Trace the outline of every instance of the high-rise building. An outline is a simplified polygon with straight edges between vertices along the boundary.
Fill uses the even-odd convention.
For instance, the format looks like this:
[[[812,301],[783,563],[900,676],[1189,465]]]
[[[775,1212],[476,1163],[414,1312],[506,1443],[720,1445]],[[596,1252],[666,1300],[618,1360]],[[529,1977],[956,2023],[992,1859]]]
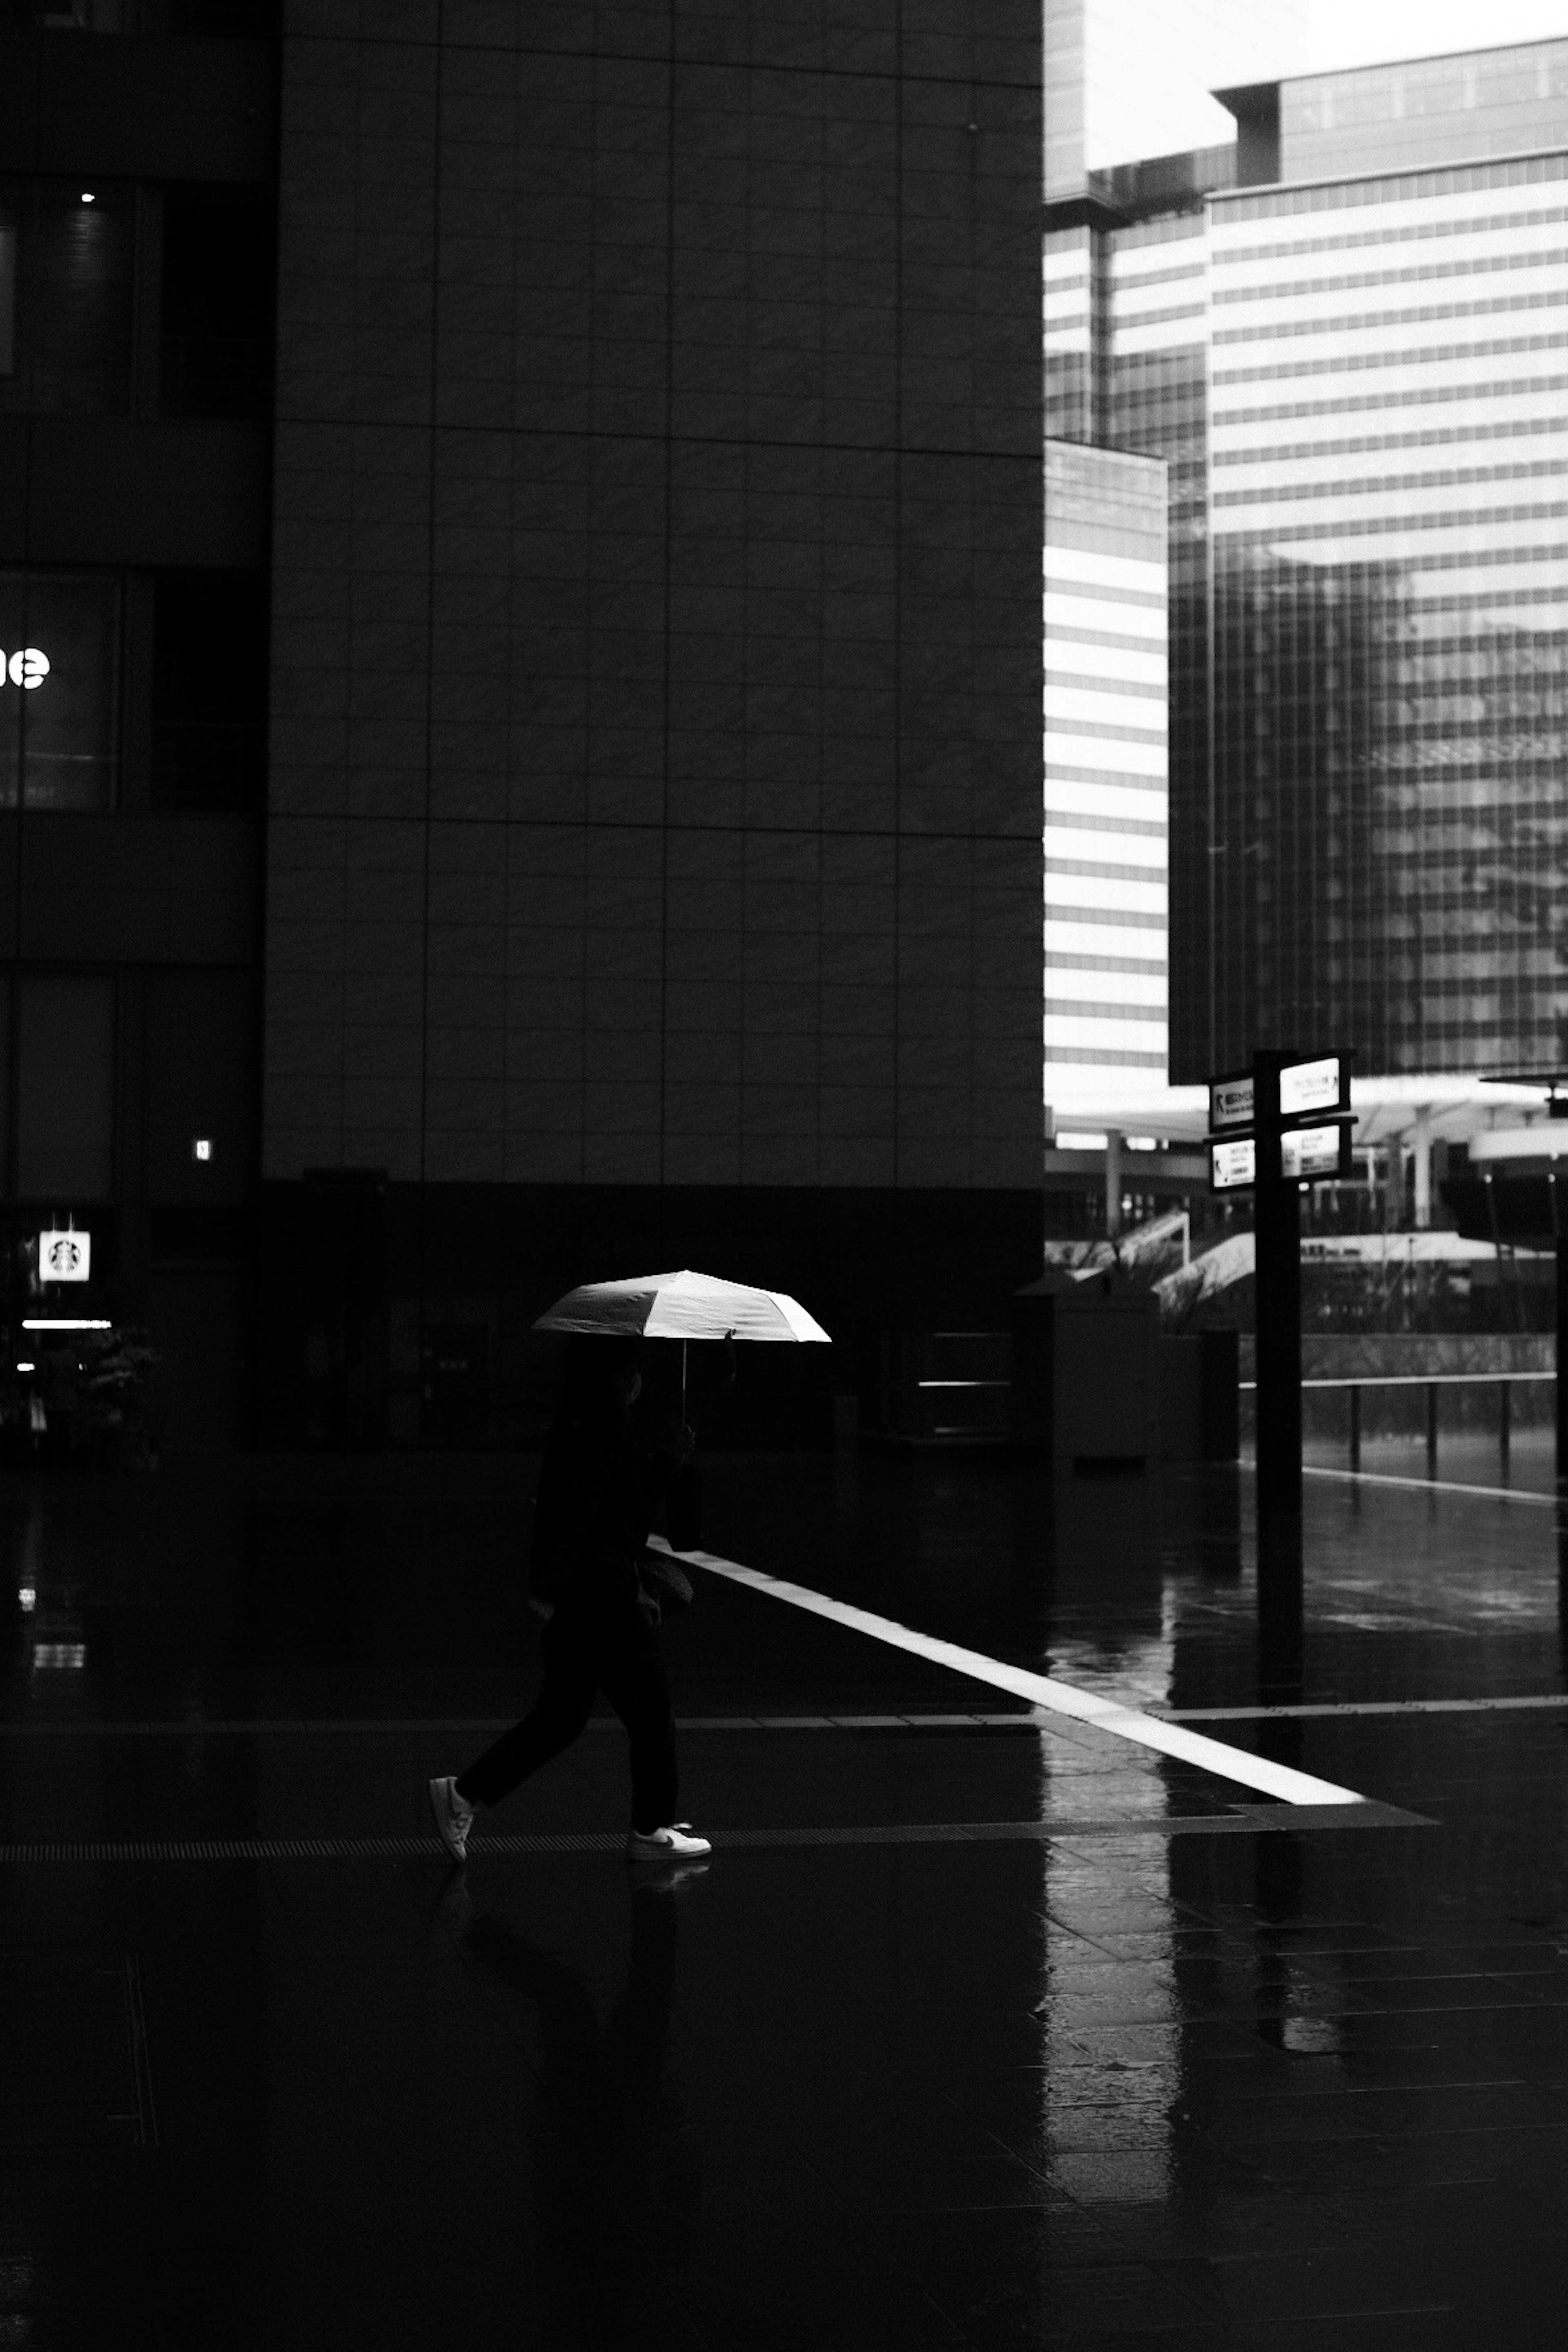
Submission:
[[[1097,1112],[1136,1085],[1163,1086],[1167,1066],[1166,469],[1160,461],[1060,442],[1047,443],[1044,572],[1045,710],[1045,1093],[1049,1125],[1095,1129]]]
[[[1047,215],[1047,431],[1165,457],[1172,469],[1172,1078],[1192,1081],[1267,1043],[1352,1043],[1365,1074],[1554,1066],[1568,1043],[1568,980],[1555,916],[1568,846],[1562,808],[1568,654],[1568,353],[1567,40],[1226,89],[1241,135],[1236,150],[1122,169],[1100,183],[1092,206]]]
[[[1039,11],[1026,0],[952,0],[915,23],[876,1],[383,9],[260,0],[15,0],[0,34],[0,1332],[37,1306],[26,1250],[56,1223],[91,1233],[88,1315],[152,1328],[168,1449],[244,1434],[305,1446],[515,1444],[537,1424],[526,1344],[532,1318],[571,1282],[684,1263],[798,1292],[835,1333],[835,1349],[755,1351],[734,1410],[808,1383],[816,1430],[899,1327],[991,1326],[1038,1265],[1040,1147]]]

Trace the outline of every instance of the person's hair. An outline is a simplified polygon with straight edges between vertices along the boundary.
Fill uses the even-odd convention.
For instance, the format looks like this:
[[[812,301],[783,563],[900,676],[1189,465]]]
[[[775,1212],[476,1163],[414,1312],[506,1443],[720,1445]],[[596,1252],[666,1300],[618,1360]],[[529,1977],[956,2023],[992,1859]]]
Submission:
[[[635,1337],[574,1334],[568,1336],[563,1358],[561,1396],[555,1418],[557,1427],[589,1424],[612,1420],[621,1411],[616,1385],[627,1368],[638,1364],[639,1346]]]

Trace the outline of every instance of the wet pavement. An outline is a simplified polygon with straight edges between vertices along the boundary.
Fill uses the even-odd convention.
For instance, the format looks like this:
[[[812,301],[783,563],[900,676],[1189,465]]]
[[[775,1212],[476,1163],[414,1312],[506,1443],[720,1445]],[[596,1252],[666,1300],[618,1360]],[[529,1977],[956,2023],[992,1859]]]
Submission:
[[[1419,1448],[1366,1449],[1367,1479],[1308,1478],[1303,1622],[1260,1636],[1247,1470],[1051,1483],[1005,1460],[889,1454],[710,1461],[706,1541],[715,1555],[1354,1791],[1334,1820],[700,1569],[695,1610],[668,1628],[687,1811],[715,1841],[710,1866],[651,1883],[627,1877],[623,1739],[606,1722],[480,1825],[466,1874],[447,1870],[428,1833],[424,1778],[461,1766],[529,1697],[538,1651],[519,1574],[532,1466],[521,1461],[240,1463],[228,1471],[0,1490],[5,2074],[0,2104],[0,2347],[699,2347],[727,2352],[1033,2346],[1556,2347],[1568,2149],[1568,1675],[1558,1516],[1521,1435],[1500,1498],[1495,1450],[1444,1451],[1445,1486],[1423,1486]]]

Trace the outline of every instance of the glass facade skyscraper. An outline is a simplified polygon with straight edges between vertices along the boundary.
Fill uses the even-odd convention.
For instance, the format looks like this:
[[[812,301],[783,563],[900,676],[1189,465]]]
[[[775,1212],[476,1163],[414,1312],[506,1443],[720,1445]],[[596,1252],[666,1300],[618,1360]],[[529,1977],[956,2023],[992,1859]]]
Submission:
[[[1239,149],[1143,172],[1124,171],[1076,216],[1047,214],[1047,429],[1167,457],[1172,485],[1172,1079],[1193,1080],[1267,1044],[1354,1044],[1365,1074],[1558,1066],[1568,1045],[1568,976],[1557,909],[1568,875],[1568,40],[1231,90]]]

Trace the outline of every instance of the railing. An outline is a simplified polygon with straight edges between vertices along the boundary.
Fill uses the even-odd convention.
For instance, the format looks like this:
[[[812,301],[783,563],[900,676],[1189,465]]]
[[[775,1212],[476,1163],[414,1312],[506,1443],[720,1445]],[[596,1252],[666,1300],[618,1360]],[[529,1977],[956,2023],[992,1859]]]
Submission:
[[[1361,1392],[1363,1388],[1423,1387],[1426,1392],[1426,1425],[1427,1475],[1436,1477],[1438,1444],[1438,1392],[1441,1387],[1490,1385],[1498,1390],[1498,1432],[1500,1465],[1505,1471],[1509,1464],[1511,1436],[1511,1385],[1527,1381],[1554,1381],[1557,1374],[1552,1370],[1540,1370],[1466,1372],[1436,1374],[1377,1374],[1302,1379],[1302,1390],[1348,1390],[1350,1408],[1349,1460],[1351,1469],[1360,1469],[1362,1444]],[[1256,1391],[1256,1381],[1238,1382],[1241,1391]]]

